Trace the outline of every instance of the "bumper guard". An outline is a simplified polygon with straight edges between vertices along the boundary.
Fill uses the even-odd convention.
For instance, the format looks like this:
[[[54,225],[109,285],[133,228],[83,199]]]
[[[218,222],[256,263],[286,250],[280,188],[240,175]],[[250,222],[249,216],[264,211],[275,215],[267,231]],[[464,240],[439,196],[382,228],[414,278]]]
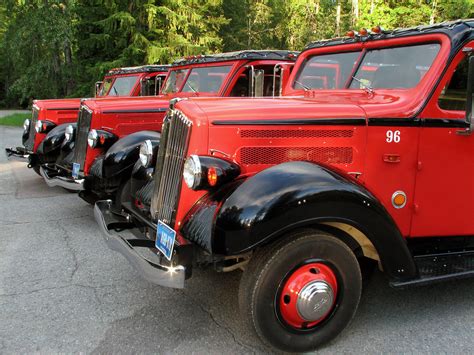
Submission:
[[[41,166],[40,171],[41,175],[44,179],[46,183],[49,187],[53,187],[58,186],[67,189],[75,191],[81,191],[84,189],[83,184],[85,179],[80,179],[76,180],[72,178],[60,176],[51,176],[45,167]]]
[[[30,155],[30,152],[26,150],[27,149],[21,147],[17,147],[16,149],[12,147],[6,147],[5,149],[5,153],[8,159],[11,160],[23,161],[27,162]]]
[[[131,226],[127,219],[111,212],[111,200],[102,200],[95,203],[94,216],[102,231],[106,242],[109,248],[122,254],[142,276],[145,279],[152,283],[166,287],[175,288],[184,288],[184,282],[186,278],[186,268],[181,265],[171,267],[160,264],[159,261],[155,262],[149,260],[140,254],[136,249],[140,247],[147,248],[151,248],[154,244],[151,240],[145,239],[126,239],[120,235],[111,231],[112,228],[120,229],[124,229]]]

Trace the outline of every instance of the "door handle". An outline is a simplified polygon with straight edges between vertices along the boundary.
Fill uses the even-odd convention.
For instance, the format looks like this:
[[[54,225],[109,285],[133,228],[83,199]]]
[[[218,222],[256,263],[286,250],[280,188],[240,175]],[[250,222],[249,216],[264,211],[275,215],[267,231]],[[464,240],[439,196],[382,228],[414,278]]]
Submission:
[[[398,154],[384,154],[383,157],[383,161],[389,163],[400,163],[400,155]]]

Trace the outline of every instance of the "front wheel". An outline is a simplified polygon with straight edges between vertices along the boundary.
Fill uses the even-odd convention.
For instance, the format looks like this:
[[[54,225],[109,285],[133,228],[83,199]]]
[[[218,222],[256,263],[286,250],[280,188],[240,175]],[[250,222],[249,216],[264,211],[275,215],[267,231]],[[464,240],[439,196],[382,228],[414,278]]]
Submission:
[[[239,305],[248,326],[254,329],[263,342],[280,350],[292,352],[304,352],[313,350],[333,339],[349,324],[357,309],[361,295],[362,281],[359,264],[354,254],[347,245],[335,237],[324,232],[313,230],[302,230],[289,235],[283,240],[260,250],[253,256],[242,278],[239,290]]]

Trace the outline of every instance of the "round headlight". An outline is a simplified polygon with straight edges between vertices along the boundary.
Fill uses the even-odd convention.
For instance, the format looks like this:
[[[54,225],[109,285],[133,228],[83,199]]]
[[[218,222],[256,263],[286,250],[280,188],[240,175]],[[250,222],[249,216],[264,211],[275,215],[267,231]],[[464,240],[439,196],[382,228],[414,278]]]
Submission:
[[[65,130],[65,142],[71,142],[73,140],[74,134],[74,127],[72,125],[68,125]]]
[[[189,188],[193,189],[199,185],[201,181],[202,175],[201,163],[200,162],[199,157],[195,155],[190,155],[187,159],[184,166],[183,177],[186,184]]]
[[[26,119],[23,124],[24,131],[27,131],[29,129],[30,125],[30,120],[28,119]]]
[[[43,123],[41,120],[38,120],[35,125],[35,129],[37,133],[40,133],[42,131],[42,127]]]
[[[88,143],[89,147],[94,148],[97,144],[98,138],[98,134],[96,130],[94,129],[90,131],[88,135]]]
[[[152,144],[150,140],[146,140],[141,144],[140,149],[139,156],[141,164],[145,167],[149,167],[151,165],[153,158],[153,149]]]

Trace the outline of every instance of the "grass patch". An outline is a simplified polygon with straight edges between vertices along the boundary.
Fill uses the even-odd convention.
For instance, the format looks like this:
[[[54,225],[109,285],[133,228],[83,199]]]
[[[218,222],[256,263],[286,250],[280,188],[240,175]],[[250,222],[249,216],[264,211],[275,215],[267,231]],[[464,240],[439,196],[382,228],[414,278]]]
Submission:
[[[13,126],[15,126],[22,127],[24,122],[26,118],[31,118],[31,113],[16,113],[0,118],[0,125]]]

